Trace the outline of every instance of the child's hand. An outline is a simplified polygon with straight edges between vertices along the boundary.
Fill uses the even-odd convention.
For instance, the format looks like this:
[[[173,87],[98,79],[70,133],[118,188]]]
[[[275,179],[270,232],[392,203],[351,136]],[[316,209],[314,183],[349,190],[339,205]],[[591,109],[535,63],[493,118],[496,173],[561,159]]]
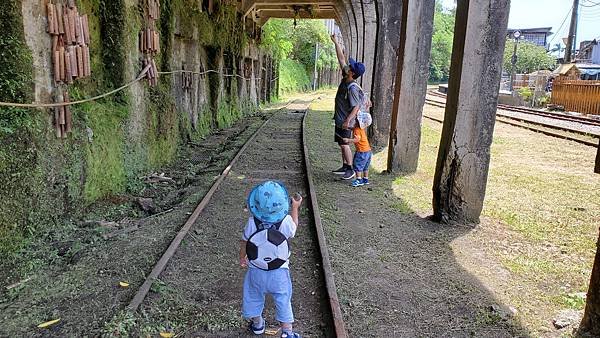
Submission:
[[[299,208],[302,203],[303,199],[301,195],[298,193],[296,193],[292,198],[292,207],[295,208]]]
[[[247,268],[248,266],[248,262],[247,257],[241,257],[239,262],[241,267],[243,268]]]

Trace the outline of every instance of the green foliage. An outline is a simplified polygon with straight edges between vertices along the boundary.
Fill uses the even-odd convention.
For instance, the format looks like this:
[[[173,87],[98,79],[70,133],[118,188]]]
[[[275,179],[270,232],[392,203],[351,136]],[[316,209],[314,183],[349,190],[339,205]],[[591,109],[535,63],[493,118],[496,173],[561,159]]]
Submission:
[[[115,0],[111,1],[99,1],[99,19],[102,48],[101,49],[102,62],[104,69],[103,75],[104,83],[104,89],[113,89],[122,85],[125,81],[125,67],[126,61],[125,27],[126,13],[124,0]],[[114,99],[124,101],[124,94],[121,92],[116,94]]]
[[[517,74],[527,74],[539,70],[553,70],[556,66],[556,59],[552,55],[548,54],[545,48],[526,41],[522,41],[518,43],[517,50],[517,61],[515,69]],[[512,65],[511,61],[514,48],[514,39],[507,39],[504,55],[503,65],[504,69],[510,72]]]
[[[452,50],[454,33],[455,15],[454,11],[448,11],[443,8],[440,1],[436,1],[432,42],[432,46],[430,58],[430,82],[443,82],[447,81],[449,76]]]
[[[33,83],[32,55],[25,42],[21,10],[21,1],[1,1],[0,6],[0,57],[0,101],[25,103],[32,101]],[[33,111],[27,109],[7,108],[2,107],[0,111],[0,135],[13,133],[21,127],[30,127],[34,125]]]
[[[295,29],[293,26],[293,21],[289,19],[272,19],[263,27],[262,36],[262,46],[273,53],[275,58],[280,60],[287,59],[291,59],[299,61],[304,65],[308,71],[313,71],[315,63],[315,45],[319,43],[319,57],[317,61],[317,68],[320,69],[337,67],[337,58],[335,52],[334,46],[329,37],[325,26],[322,20],[299,20]]]
[[[307,90],[310,86],[310,78],[309,74],[313,73],[315,65],[315,54],[316,44],[319,43],[319,54],[316,62],[317,69],[332,69],[338,67],[334,46],[329,37],[325,26],[321,20],[299,20],[296,27],[293,26],[293,20],[287,19],[272,19],[262,28],[262,47],[271,52],[275,59],[280,61],[279,70],[280,92],[285,93],[301,90]]]
[[[127,116],[127,107],[107,100],[103,102],[86,103],[76,109],[85,112],[84,118],[87,126],[94,133],[86,148],[86,178],[84,190],[84,199],[89,202],[115,194],[124,193],[126,186],[126,175],[124,167],[124,123]]]
[[[236,6],[230,2],[215,0],[215,9],[212,15],[201,9],[202,1],[192,0],[162,0],[162,6],[161,23],[163,36],[170,36],[167,32],[173,32],[173,25],[176,17],[179,18],[179,29],[178,34],[184,37],[191,39],[197,37],[200,44],[204,46],[217,47],[221,48],[235,55],[241,55],[248,42],[247,34],[244,31],[243,22],[239,16]],[[171,44],[169,40],[162,43]]]
[[[307,90],[311,87],[311,82],[307,72],[303,65],[299,61],[288,59],[280,60],[279,73],[279,89],[281,94]]]
[[[179,134],[177,113],[171,92],[171,82],[169,78],[162,77],[157,87],[149,88],[150,98],[148,105],[148,113],[147,138],[149,167],[155,168],[166,164],[172,161],[176,154]]]
[[[527,102],[529,102],[531,99],[533,95],[533,91],[528,87],[522,87],[518,89],[518,91],[519,95]]]

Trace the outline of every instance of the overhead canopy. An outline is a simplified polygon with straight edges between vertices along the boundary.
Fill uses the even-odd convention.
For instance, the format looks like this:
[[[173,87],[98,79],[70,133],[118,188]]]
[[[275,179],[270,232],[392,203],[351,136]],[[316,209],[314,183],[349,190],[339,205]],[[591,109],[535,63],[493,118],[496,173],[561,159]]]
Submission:
[[[310,1],[304,0],[245,0],[242,9],[245,17],[249,17],[253,20],[263,23],[272,18],[287,18],[310,19],[337,19],[338,17],[336,10],[336,1],[330,0],[314,0]]]

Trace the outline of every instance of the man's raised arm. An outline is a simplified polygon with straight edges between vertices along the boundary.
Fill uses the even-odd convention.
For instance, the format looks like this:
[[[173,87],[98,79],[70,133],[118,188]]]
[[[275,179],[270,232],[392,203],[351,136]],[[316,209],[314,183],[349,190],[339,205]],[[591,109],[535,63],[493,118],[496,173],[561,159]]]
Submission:
[[[347,65],[347,61],[343,51],[339,42],[338,42],[335,34],[333,34],[332,36],[331,34],[331,39],[335,45],[336,52],[337,56],[340,66],[342,72]]]

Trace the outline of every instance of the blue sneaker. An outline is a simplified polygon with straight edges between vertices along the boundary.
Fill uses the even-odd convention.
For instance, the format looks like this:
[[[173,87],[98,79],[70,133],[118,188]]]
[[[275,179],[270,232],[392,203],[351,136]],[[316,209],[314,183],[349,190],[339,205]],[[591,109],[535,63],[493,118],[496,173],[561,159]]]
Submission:
[[[356,179],[352,181],[351,184],[352,187],[359,187],[364,185],[364,183],[362,179]]]
[[[363,178],[362,181],[363,185],[369,185],[370,183],[369,184],[369,179],[367,178]]]
[[[289,331],[285,331],[281,333],[281,338],[301,338],[300,334],[299,334],[295,332]]]
[[[249,326],[250,331],[251,331],[256,335],[260,335],[264,333],[265,331],[266,323],[263,319],[262,324],[262,326],[258,327],[254,325],[253,321],[250,321]]]

